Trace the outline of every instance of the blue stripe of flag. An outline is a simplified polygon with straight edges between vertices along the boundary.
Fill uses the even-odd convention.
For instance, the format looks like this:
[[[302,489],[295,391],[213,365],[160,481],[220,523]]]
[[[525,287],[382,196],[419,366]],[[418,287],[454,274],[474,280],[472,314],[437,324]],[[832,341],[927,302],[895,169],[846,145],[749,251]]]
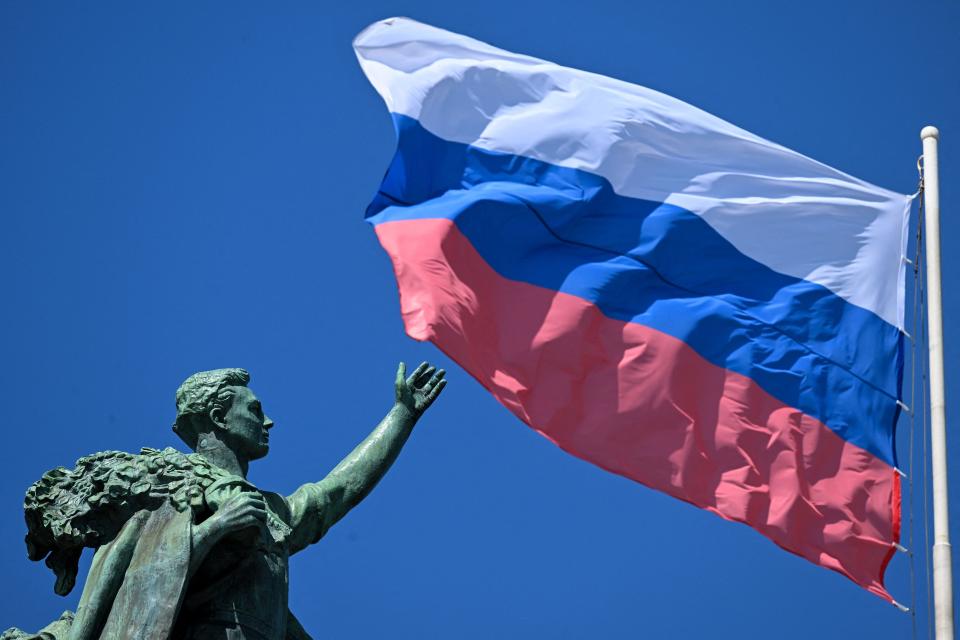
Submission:
[[[893,435],[902,369],[901,333],[874,313],[851,304],[820,285],[775,272],[739,252],[700,217],[676,206],[618,196],[605,179],[585,172],[442,140],[408,117],[395,115],[399,138],[398,152],[367,215],[372,223],[411,218],[450,218],[493,268],[504,277],[579,296],[594,303],[606,316],[652,327],[686,342],[708,361],[749,377],[778,399],[818,419],[842,437],[894,465]]]

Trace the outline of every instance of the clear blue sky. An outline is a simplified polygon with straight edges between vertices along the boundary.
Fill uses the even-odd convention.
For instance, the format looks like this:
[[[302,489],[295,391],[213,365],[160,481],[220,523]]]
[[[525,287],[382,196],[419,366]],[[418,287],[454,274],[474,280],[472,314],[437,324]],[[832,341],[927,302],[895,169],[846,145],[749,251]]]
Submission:
[[[15,625],[34,630],[76,604],[80,589],[66,599],[52,594],[53,574],[25,558],[22,492],[46,470],[97,450],[175,446],[173,392],[184,377],[199,369],[242,365],[277,425],[270,457],[252,466],[251,479],[281,493],[321,477],[370,430],[390,406],[396,362],[429,359],[449,368],[451,382],[381,486],[318,545],[292,560],[291,607],[316,638],[851,638],[909,637],[912,619],[839,576],[785,553],[758,534],[574,459],[522,425],[436,349],[404,337],[390,265],[361,216],[389,161],[394,143],[390,117],[354,60],[350,39],[370,21],[402,14],[514,50],[656,88],[873,183],[905,193],[915,190],[920,127],[940,126],[949,415],[960,418],[960,288],[960,169],[960,5],[954,2],[622,2],[295,2],[49,3],[9,0],[0,5],[0,258],[4,284],[0,380],[4,405],[5,479],[0,485],[0,559],[6,592],[0,603],[0,629]],[[926,630],[922,509],[916,513],[918,628]],[[912,599],[908,558],[898,553],[887,582],[899,601]],[[960,435],[952,437],[953,495],[960,499]],[[905,467],[910,447],[903,422],[898,450]]]

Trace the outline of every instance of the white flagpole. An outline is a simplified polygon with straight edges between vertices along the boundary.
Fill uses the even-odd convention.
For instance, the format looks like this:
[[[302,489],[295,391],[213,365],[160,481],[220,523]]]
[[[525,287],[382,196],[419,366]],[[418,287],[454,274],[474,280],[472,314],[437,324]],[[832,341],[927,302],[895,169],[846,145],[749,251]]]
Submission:
[[[927,303],[931,423],[931,447],[934,523],[933,572],[936,640],[954,640],[951,551],[949,532],[948,498],[943,347],[942,299],[941,288],[938,155],[938,130],[931,125],[921,130],[923,149],[923,174],[925,217]]]

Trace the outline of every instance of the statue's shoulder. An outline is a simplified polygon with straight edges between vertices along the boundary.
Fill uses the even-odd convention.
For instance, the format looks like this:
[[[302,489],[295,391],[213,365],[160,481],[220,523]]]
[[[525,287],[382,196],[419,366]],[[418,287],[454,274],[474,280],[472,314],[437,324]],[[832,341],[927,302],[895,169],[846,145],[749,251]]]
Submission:
[[[33,560],[46,559],[46,563],[57,575],[56,592],[64,596],[74,585],[79,557],[84,547],[96,548],[113,540],[130,517],[141,510],[155,510],[167,502],[179,511],[202,508],[204,488],[215,481],[223,473],[195,454],[188,454],[169,448],[162,450],[145,448],[138,454],[116,451],[99,452],[80,458],[72,470],[60,467],[47,472],[27,490],[24,505],[28,533],[26,537],[28,556]]]

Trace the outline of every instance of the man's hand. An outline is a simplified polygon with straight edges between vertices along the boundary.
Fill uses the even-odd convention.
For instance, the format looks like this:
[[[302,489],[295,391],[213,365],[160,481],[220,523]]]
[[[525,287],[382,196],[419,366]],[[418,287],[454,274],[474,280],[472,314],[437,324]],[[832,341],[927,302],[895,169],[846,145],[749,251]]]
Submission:
[[[422,363],[410,376],[406,377],[406,368],[405,363],[401,362],[398,368],[395,386],[397,404],[405,407],[416,417],[420,416],[433,402],[445,386],[447,381],[443,379],[445,374],[443,369],[437,370],[426,362]]]
[[[228,500],[211,516],[192,531],[190,562],[188,575],[192,576],[200,566],[211,549],[226,537],[231,536],[247,542],[253,545],[260,534],[255,529],[266,530],[267,511],[263,497],[257,493],[245,491]],[[245,532],[244,535],[236,535],[240,532]]]
[[[255,528],[262,528],[266,526],[267,517],[266,506],[263,498],[260,494],[249,492],[243,492],[227,500],[205,524],[210,523],[211,530],[218,539],[240,531]]]

